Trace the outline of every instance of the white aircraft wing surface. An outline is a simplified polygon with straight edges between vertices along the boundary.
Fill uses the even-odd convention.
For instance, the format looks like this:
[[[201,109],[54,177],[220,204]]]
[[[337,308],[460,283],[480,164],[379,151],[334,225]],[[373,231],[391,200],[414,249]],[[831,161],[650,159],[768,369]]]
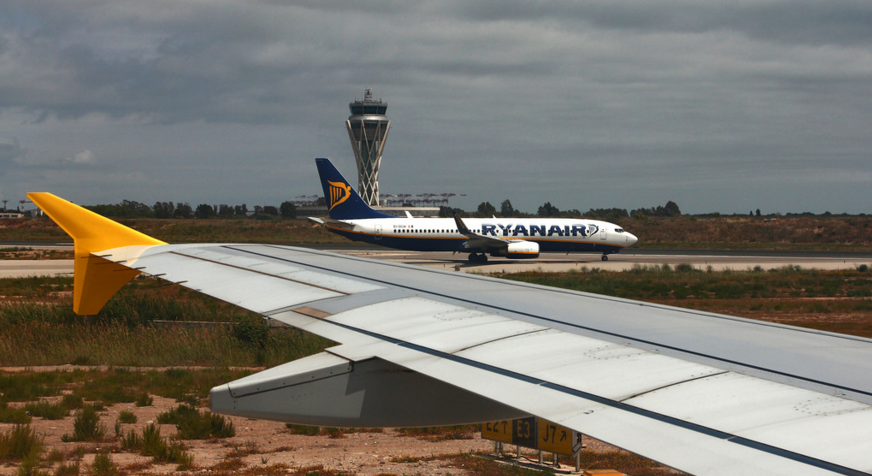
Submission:
[[[338,342],[324,353],[271,369],[212,390],[211,405],[218,412],[301,422],[332,422],[342,426],[409,426],[452,421],[481,422],[496,418],[535,415],[692,474],[721,475],[750,474],[872,474],[872,340],[602,296],[291,247],[264,245],[158,245],[118,248],[98,253],[101,258],[176,283]]]

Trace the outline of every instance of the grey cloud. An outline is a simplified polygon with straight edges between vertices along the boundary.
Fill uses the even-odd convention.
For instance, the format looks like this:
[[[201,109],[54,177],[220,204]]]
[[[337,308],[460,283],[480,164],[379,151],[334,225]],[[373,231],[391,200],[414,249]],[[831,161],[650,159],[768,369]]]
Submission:
[[[435,2],[244,1],[184,2],[169,0],[10,0],[0,5],[0,122],[7,136],[16,135],[35,149],[27,158],[61,170],[77,151],[92,151],[103,169],[119,171],[113,178],[172,176],[175,184],[197,183],[186,192],[214,193],[216,188],[239,197],[271,189],[238,180],[239,162],[284,187],[272,170],[295,169],[290,187],[306,187],[313,181],[312,155],[331,155],[345,161],[350,154],[343,126],[348,103],[368,86],[390,103],[388,114],[394,121],[386,150],[382,189],[426,189],[437,180],[457,192],[476,190],[478,201],[510,198],[520,209],[534,209],[544,193],[563,206],[651,206],[667,188],[688,197],[703,189],[694,203],[704,211],[729,202],[728,191],[747,186],[740,196],[776,195],[759,177],[804,183],[826,163],[836,181],[869,160],[872,53],[868,53],[871,3],[841,0],[829,2],[741,0],[713,3],[672,0],[555,2]],[[159,178],[152,183],[118,183],[114,190],[136,187],[144,194],[172,183]],[[709,199],[701,183],[716,183],[723,194]],[[736,185],[748,169],[759,182]],[[784,204],[798,201],[794,190],[784,190]],[[204,167],[210,165],[198,181],[185,178]],[[89,193],[107,193],[108,188],[91,187]],[[516,183],[511,194],[498,185]]]
[[[79,166],[88,166],[95,165],[97,161],[96,157],[92,151],[88,150],[85,150],[63,159],[62,163],[66,165]]]
[[[21,146],[17,138],[9,140],[0,139],[0,166],[7,167],[15,163],[23,161],[26,157],[28,150]]]
[[[513,21],[517,22],[550,21],[568,28],[578,28],[578,21],[596,28],[631,30],[649,33],[701,33],[716,30],[730,30],[744,33],[750,37],[770,41],[816,45],[831,44],[864,45],[872,41],[872,4],[862,0],[839,0],[823,2],[807,0],[705,2],[678,0],[616,2],[607,0],[542,2],[501,1],[464,3],[457,4],[455,11],[459,18],[481,21]]]

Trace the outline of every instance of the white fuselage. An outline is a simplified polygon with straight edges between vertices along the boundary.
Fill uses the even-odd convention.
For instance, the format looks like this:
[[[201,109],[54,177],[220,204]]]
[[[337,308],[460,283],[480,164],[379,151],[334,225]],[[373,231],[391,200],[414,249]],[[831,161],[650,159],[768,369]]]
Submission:
[[[536,242],[541,251],[587,251],[614,253],[637,242],[637,238],[614,224],[596,220],[552,218],[468,218],[463,221],[470,230],[478,235],[512,241]],[[370,242],[393,248],[424,251],[452,251],[489,252],[488,245],[468,246],[469,238],[460,233],[453,218],[372,218],[342,221],[354,227],[349,229],[327,225],[330,230],[354,240]]]

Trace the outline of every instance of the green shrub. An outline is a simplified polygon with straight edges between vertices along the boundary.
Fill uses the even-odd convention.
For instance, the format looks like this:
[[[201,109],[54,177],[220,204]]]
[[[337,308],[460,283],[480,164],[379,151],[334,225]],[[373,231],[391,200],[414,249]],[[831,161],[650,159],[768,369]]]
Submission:
[[[160,428],[153,424],[150,424],[143,429],[141,453],[146,456],[151,456],[155,462],[172,463],[179,463],[178,470],[185,470],[190,469],[193,465],[193,457],[186,452],[186,447],[181,442],[175,441],[168,445],[164,439],[160,436]]]
[[[138,407],[151,406],[153,403],[153,398],[144,392],[137,395],[134,403]]]
[[[100,453],[96,455],[92,465],[91,466],[91,473],[96,476],[117,476],[120,472],[115,464],[111,459],[108,453]]]
[[[160,434],[160,428],[152,423],[143,428],[143,433],[141,443],[141,453],[146,456],[151,456],[157,460],[161,460],[166,457],[167,446]]]
[[[234,317],[234,336],[240,341],[257,349],[264,349],[267,345],[269,341],[269,328],[265,319],[255,315],[246,314]]]
[[[10,408],[6,402],[0,402],[0,423],[4,423],[25,424],[30,423],[31,419],[24,408]]]
[[[123,449],[128,450],[139,450],[143,448],[143,437],[141,437],[133,430],[129,430],[127,434],[121,439],[121,444]],[[146,432],[145,428],[143,431]]]
[[[40,401],[25,404],[25,410],[30,413],[31,416],[38,417],[48,420],[59,420],[69,415],[69,409],[61,403],[56,404],[52,404],[46,401]]]
[[[79,409],[83,407],[84,403],[83,399],[80,395],[74,394],[67,394],[63,396],[61,403],[67,408],[71,410],[75,409]]]
[[[171,442],[168,453],[168,458],[167,462],[178,463],[176,470],[181,471],[185,471],[192,468],[194,459],[192,455],[187,452],[185,446],[180,442]]]
[[[54,476],[80,476],[80,465],[78,461],[68,465],[66,464],[61,464],[55,469]]]
[[[676,272],[685,273],[696,272],[697,270],[691,264],[687,263],[680,263],[675,266],[675,270]]]
[[[106,429],[104,425],[100,423],[100,418],[94,406],[87,405],[78,411],[74,423],[74,430],[72,435],[64,434],[61,440],[65,442],[80,441],[101,441],[106,433]]]
[[[317,426],[299,425],[298,424],[286,423],[286,427],[291,434],[300,435],[314,436],[320,434],[321,428]]]
[[[178,438],[185,439],[227,438],[235,436],[235,431],[232,422],[219,415],[208,412],[200,413],[198,409],[188,405],[183,404],[166,412],[159,414],[157,418],[158,423],[167,424],[175,424],[178,430]]]
[[[118,421],[125,424],[135,424],[138,420],[135,414],[129,411],[123,410],[118,414]]]
[[[190,405],[182,404],[159,414],[156,419],[159,424],[174,424],[178,425],[183,419],[194,418],[199,416],[199,411]]]
[[[46,457],[46,461],[50,463],[58,463],[64,461],[65,457],[62,451],[56,448],[52,449]]]
[[[21,460],[31,457],[36,458],[42,450],[43,444],[43,439],[28,425],[16,424],[14,427],[4,432],[0,432],[0,460],[8,459]]]
[[[50,476],[49,472],[41,471],[39,468],[39,459],[38,455],[31,455],[23,459],[19,467],[14,474],[17,476]]]
[[[95,388],[92,396],[91,400],[99,400],[102,404],[129,403],[135,402],[136,396],[126,389],[116,386],[111,385],[106,388]]]

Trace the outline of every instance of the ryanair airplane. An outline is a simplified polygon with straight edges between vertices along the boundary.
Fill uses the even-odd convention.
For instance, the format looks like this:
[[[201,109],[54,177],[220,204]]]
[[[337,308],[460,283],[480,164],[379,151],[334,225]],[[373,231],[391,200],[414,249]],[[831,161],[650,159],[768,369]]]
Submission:
[[[316,162],[329,212],[329,219],[309,217],[314,221],[324,225],[332,232],[351,239],[403,250],[468,252],[470,263],[487,263],[487,254],[515,259],[536,259],[541,252],[601,252],[603,261],[608,261],[608,256],[636,243],[638,238],[614,224],[597,220],[545,218],[474,218],[462,219],[455,214],[454,218],[412,218],[409,213],[405,219],[377,211],[368,206],[327,158],[317,158]]]

